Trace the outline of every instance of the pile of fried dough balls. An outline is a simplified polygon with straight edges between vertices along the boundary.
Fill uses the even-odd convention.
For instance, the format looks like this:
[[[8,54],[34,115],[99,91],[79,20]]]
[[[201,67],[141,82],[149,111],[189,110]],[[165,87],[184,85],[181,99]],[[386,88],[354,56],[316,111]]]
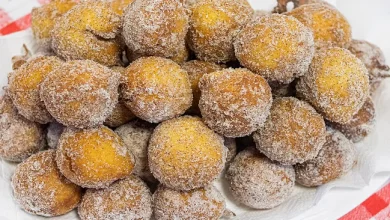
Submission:
[[[310,1],[287,12],[254,11],[246,0],[126,0],[94,1],[52,0],[49,4],[32,10],[32,30],[40,49],[37,54],[19,61],[10,75],[0,105],[0,155],[2,159],[19,163],[12,178],[14,198],[23,210],[32,214],[44,216],[56,216],[65,214],[76,208],[81,219],[178,219],[218,219],[227,214],[225,198],[212,184],[218,177],[227,182],[228,190],[236,202],[255,209],[270,209],[279,205],[291,196],[295,183],[308,187],[316,187],[336,179],[347,173],[357,163],[354,145],[368,135],[374,124],[375,108],[370,95],[389,71],[380,49],[371,43],[351,39],[351,28],[347,20],[336,8],[322,1]]]

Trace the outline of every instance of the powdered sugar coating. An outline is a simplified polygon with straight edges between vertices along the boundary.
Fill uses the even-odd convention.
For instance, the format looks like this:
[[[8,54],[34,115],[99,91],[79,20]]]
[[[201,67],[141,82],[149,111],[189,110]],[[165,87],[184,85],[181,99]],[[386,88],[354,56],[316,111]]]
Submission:
[[[284,164],[291,165],[309,160],[314,158],[322,147],[325,141],[326,129],[324,119],[316,112],[314,108],[307,103],[299,100],[293,97],[288,97],[284,98],[278,98],[274,100],[270,115],[262,128],[254,133],[253,137],[257,148],[269,158]]]
[[[62,215],[77,207],[81,199],[82,193],[82,189],[63,177],[57,168],[55,161],[55,150],[48,150],[46,151],[40,152],[32,156],[17,166],[15,172],[12,177],[12,185],[14,198],[21,207],[22,209],[31,214],[39,215],[48,217]]]
[[[251,19],[254,12],[247,0],[198,0],[190,9],[190,26],[187,39],[190,47],[195,53],[198,59],[210,62],[221,63],[225,63],[229,61],[235,60],[233,41],[241,27],[244,25]]]
[[[64,64],[59,68],[49,73],[41,85],[40,96],[50,114],[59,122],[65,125],[80,128],[86,128],[101,125],[111,113],[118,101],[118,91],[120,74],[113,71],[93,61],[87,60],[82,60],[78,61],[70,61]]]
[[[123,36],[128,47],[131,52],[140,56],[158,56],[168,58],[174,57],[185,45],[185,38],[188,28],[188,18],[187,11],[179,0],[136,0],[125,10],[123,21]]]
[[[50,56],[51,57],[42,56],[30,59],[18,69],[10,74],[8,78],[9,83],[8,88],[8,93],[19,113],[29,120],[45,124],[54,120],[47,110],[43,102],[40,98],[39,92],[41,83],[50,72],[58,68],[62,65],[62,61],[56,57]]]
[[[117,128],[115,131],[123,140],[128,150],[134,155],[136,163],[133,172],[134,175],[138,176],[145,181],[152,182],[157,182],[153,176],[150,171],[148,163],[148,148],[149,140],[152,134],[154,129],[153,125],[143,121],[139,120],[134,120],[130,122]]]
[[[190,191],[176,191],[160,185],[159,187],[153,196],[153,207],[155,218],[159,220],[164,220],[179,219],[183,220],[198,219],[206,220],[211,219],[217,220],[221,217],[225,209],[225,201],[222,195],[215,187],[211,186]]]
[[[349,45],[352,39],[351,27],[346,18],[334,7],[328,4],[320,3],[316,3],[312,4],[305,4],[284,14],[286,15],[295,17],[313,32],[315,45],[318,48],[330,47],[334,46],[347,48]]]
[[[115,132],[104,126],[82,130],[67,128],[62,134],[58,143],[56,161],[61,173],[70,180],[78,185],[87,188],[105,188],[115,181],[129,176],[134,168],[135,160],[133,155],[127,149],[121,138]]]
[[[40,124],[33,122],[27,120],[17,113],[17,111],[8,95],[4,95],[0,100],[0,158],[11,161],[16,162],[20,162],[37,152],[45,147],[45,139],[44,130]]]
[[[304,75],[307,71],[314,54],[314,40],[312,32],[295,18],[289,16],[274,14],[259,16],[247,24],[240,32],[237,36],[234,43],[235,53],[238,59],[243,66],[264,77],[270,81],[277,81],[286,84],[291,82],[296,78]]]
[[[156,123],[182,115],[191,105],[192,101],[192,91],[187,72],[183,70],[180,66],[171,60],[158,57],[142,57],[132,63],[126,70],[124,77],[124,82],[121,88],[121,94],[124,102],[129,109],[138,117],[144,120],[152,123]]]
[[[152,204],[150,191],[144,182],[137,177],[131,175],[125,179],[116,182],[106,189],[88,189],[83,197],[82,201],[78,209],[78,214],[82,220],[133,220],[144,219],[146,220],[151,219],[152,213]]]
[[[240,137],[248,135],[261,127],[269,114],[269,110],[272,104],[272,100],[271,89],[263,77],[257,75],[246,69],[232,69],[230,68],[204,75],[201,79],[199,85],[201,92],[199,106],[204,122],[213,130],[227,137]]]
[[[292,166],[282,165],[272,161],[257,151],[253,148],[248,148],[238,154],[227,170],[226,177],[233,196],[236,201],[250,207],[257,209],[271,209],[281,204],[292,194],[295,183],[295,174]]]
[[[57,122],[51,122],[47,128],[47,133],[46,138],[48,146],[53,149],[56,149],[60,137],[65,128],[63,125]]]
[[[82,60],[87,59],[95,61],[104,65],[111,66],[118,65],[121,63],[120,58],[122,53],[122,49],[117,39],[116,38],[119,33],[121,26],[121,17],[112,11],[106,2],[96,1],[91,2],[87,1],[82,1],[57,20],[55,26],[51,32],[52,40],[52,48],[58,56],[66,60]]]
[[[218,177],[224,167],[226,159],[226,150],[224,146],[222,138],[211,130],[202,122],[200,118],[188,116],[184,116],[166,121],[157,126],[153,133],[149,143],[148,152],[149,166],[153,176],[166,186],[172,189],[179,190],[190,190],[207,186]]]
[[[310,66],[307,74],[299,79],[296,86],[297,96],[304,99],[309,102],[328,120],[339,123],[348,123],[363,105],[369,94],[369,84],[368,73],[363,63],[347,50],[342,48],[334,47],[329,47],[317,51]]]
[[[352,41],[348,49],[353,54],[363,62],[368,71],[369,75],[372,92],[376,90],[380,83],[385,77],[389,77],[390,73],[390,69],[386,62],[385,57],[381,49],[375,45],[369,42],[362,40],[352,40]]]
[[[332,127],[344,134],[350,140],[355,143],[362,141],[366,136],[370,134],[374,127],[375,123],[375,109],[374,104],[370,96],[362,107],[353,117],[351,121],[346,124],[342,124],[334,123],[330,122],[331,127]]]
[[[329,129],[327,132],[326,141],[323,147],[315,158],[308,161],[302,164],[298,164],[295,166],[295,170],[298,183],[309,187],[322,185],[332,180],[336,179],[345,174],[351,170],[356,161],[356,154],[355,149],[351,142],[341,133],[337,130]]]

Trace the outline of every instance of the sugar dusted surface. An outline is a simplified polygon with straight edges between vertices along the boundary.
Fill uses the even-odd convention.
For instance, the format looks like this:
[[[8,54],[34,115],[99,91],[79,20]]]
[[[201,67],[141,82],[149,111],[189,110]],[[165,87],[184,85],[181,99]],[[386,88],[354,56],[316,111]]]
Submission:
[[[375,124],[375,117],[376,117],[374,104],[370,96],[365,103],[359,111],[353,116],[352,120],[345,124],[334,123],[330,122],[330,126],[343,133],[350,140],[355,143],[362,141],[367,135],[369,135],[374,128]]]
[[[78,187],[71,183],[61,175],[56,166],[55,159],[55,150],[48,150],[36,154],[30,157],[25,161],[18,165],[12,178],[12,185],[14,198],[19,205],[26,211],[29,213],[48,217],[65,214],[78,206],[78,204],[81,199],[81,188]]]
[[[171,60],[158,57],[142,57],[132,63],[126,70],[124,82],[121,87],[121,92],[122,98],[127,107],[138,117],[146,121],[153,123],[158,123],[162,121],[177,117],[181,115],[191,106],[192,100],[192,92],[190,83],[187,72],[184,70],[177,64]]]
[[[81,61],[70,61],[64,64],[59,68],[50,73],[41,85],[40,95],[45,104],[48,111],[57,121],[67,126],[82,128],[86,128],[101,125],[111,113],[118,101],[118,90],[120,74],[113,71],[93,61],[87,60]]]
[[[207,187],[189,191],[176,191],[160,185],[158,189],[153,196],[153,207],[155,218],[160,220],[183,219],[199,219],[203,220],[212,219],[219,219],[225,211],[225,200],[219,191],[214,186],[207,186]]]
[[[350,171],[356,162],[356,154],[355,149],[353,145],[343,134],[336,130],[328,129],[327,134],[326,141],[323,147],[315,158],[308,161],[302,164],[297,164],[295,167],[297,182],[305,186],[318,186],[340,177]]]
[[[256,209],[270,209],[279,205],[287,199],[292,194],[295,183],[295,175],[293,167],[288,165],[282,165],[276,162],[273,162],[253,148],[248,148],[238,154],[227,170],[226,177],[231,192],[235,201]]]
[[[65,128],[63,125],[57,122],[51,122],[47,128],[47,133],[46,138],[49,148],[56,149],[60,137]]]
[[[8,93],[19,113],[29,120],[45,124],[54,120],[46,109],[44,103],[41,99],[39,93],[41,84],[47,75],[49,73],[62,65],[62,61],[56,57],[52,56],[39,56],[29,60],[19,68],[10,74],[8,78],[9,83],[8,88]]]
[[[151,219],[152,213],[152,202],[150,190],[142,180],[134,176],[130,176],[127,178],[116,182],[106,189],[88,189],[83,197],[82,201],[78,209],[78,214],[82,220],[122,220]]]
[[[136,163],[133,172],[134,175],[138,176],[142,179],[146,181],[153,182],[157,182],[153,176],[150,171],[148,161],[148,147],[149,141],[154,129],[154,125],[148,123],[140,120],[136,119],[115,129],[115,131],[123,140],[128,150],[134,155]]]
[[[240,32],[237,36],[234,43],[235,53],[238,59],[243,66],[271,81],[277,81],[286,84],[291,82],[296,78],[304,75],[307,71],[314,55],[314,40],[312,32],[295,18],[289,16],[274,14],[268,15],[256,15]],[[261,46],[261,50],[253,49]],[[277,62],[275,66],[270,63]]]
[[[90,2],[86,1],[78,4],[64,15],[58,19],[51,33],[52,39],[52,48],[57,55],[66,60],[79,60],[90,59],[105,65],[110,66],[118,65],[121,63],[120,58],[122,50],[116,37],[119,33],[121,26],[121,17],[108,8],[110,5],[103,2],[97,1]]]
[[[202,122],[200,118],[188,116],[183,116],[178,118],[169,120],[162,123],[155,129],[150,140],[148,150],[149,166],[153,176],[163,184],[173,189],[180,190],[189,190],[206,186],[216,179],[222,171],[226,161],[226,150],[223,144],[223,138],[211,130]]]
[[[194,51],[198,59],[210,62],[221,63],[225,63],[236,59],[234,52],[233,41],[241,27],[247,23],[251,18],[254,12],[247,0],[198,0],[190,9],[190,26],[187,40],[191,49]],[[205,14],[201,11],[203,7],[210,8],[209,11],[217,14]],[[209,16],[206,20],[201,16]]]
[[[188,28],[188,16],[187,11],[179,0],[136,0],[126,9],[123,20],[123,34],[125,41],[131,52],[143,56],[159,56],[168,58],[176,56],[185,45],[185,38]]]
[[[56,160],[61,173],[71,181],[85,188],[106,188],[115,181],[129,176],[133,169],[135,162],[134,156],[130,153],[120,137],[107,127],[102,126],[95,128],[81,130],[69,128],[65,129],[60,138],[57,148],[57,153]]]
[[[232,68],[204,75],[201,79],[199,85],[201,92],[201,96],[199,106],[204,122],[213,130],[227,137],[240,137],[248,135],[262,127],[265,120],[269,113],[269,110],[272,104],[272,100],[271,89],[263,77],[257,75],[246,69],[230,69]]]
[[[307,74],[299,79],[296,86],[297,96],[307,101],[328,120],[339,123],[348,123],[363,105],[369,94],[368,73],[363,63],[352,54],[348,50],[336,47],[330,47],[325,49],[317,50]]]
[[[270,115],[265,123],[264,127],[254,133],[253,137],[257,148],[269,158],[284,164],[292,165],[298,163],[302,163],[307,160],[314,158],[322,147],[325,141],[326,130],[324,120],[321,115],[316,112],[314,108],[307,103],[299,100],[293,97],[289,97],[285,98],[278,98],[274,100]]]
[[[0,100],[0,157],[3,159],[15,162],[20,162],[24,160],[33,154],[37,152],[45,147],[45,138],[44,131],[41,125],[37,123],[29,121],[22,116],[17,113],[17,111],[8,95],[3,95]]]

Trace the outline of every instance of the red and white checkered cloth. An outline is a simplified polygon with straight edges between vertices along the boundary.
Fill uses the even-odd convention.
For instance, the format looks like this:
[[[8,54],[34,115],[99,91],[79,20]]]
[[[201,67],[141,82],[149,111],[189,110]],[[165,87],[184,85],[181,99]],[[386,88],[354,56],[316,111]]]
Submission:
[[[31,8],[38,7],[43,4],[47,3],[51,0],[19,0],[15,1],[11,0],[0,0],[0,36],[1,36],[24,30],[30,27],[31,23],[31,15],[30,17]],[[340,220],[390,220],[390,183],[388,184],[357,207],[339,219]]]

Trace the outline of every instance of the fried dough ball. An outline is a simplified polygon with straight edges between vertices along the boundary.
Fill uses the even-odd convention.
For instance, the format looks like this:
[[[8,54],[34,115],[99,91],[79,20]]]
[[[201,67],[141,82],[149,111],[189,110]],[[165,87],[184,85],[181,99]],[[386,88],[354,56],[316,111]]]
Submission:
[[[186,71],[187,71],[191,85],[193,96],[193,100],[192,105],[188,112],[196,114],[199,114],[200,112],[198,105],[201,94],[201,92],[198,85],[200,80],[203,75],[209,73],[214,72],[220,70],[222,70],[222,67],[216,64],[208,62],[196,60],[192,60],[185,63],[181,65],[182,68]]]
[[[188,60],[190,55],[189,53],[190,53],[187,47],[188,46],[181,46],[179,50],[174,56],[170,57],[169,58],[179,64],[182,64]]]
[[[335,128],[341,132],[349,139],[353,142],[356,143],[361,141],[373,130],[375,122],[375,111],[374,104],[370,96],[365,103],[359,111],[353,116],[352,120],[345,124],[331,123],[331,127]]]
[[[250,70],[242,69],[226,69],[208,74],[205,74],[201,79],[199,85],[201,92],[199,107],[204,121],[211,129],[227,137],[240,137],[248,135],[261,127],[268,116],[272,101],[271,89],[264,78],[258,75],[254,74]]]
[[[57,147],[57,164],[62,174],[70,180],[80,186],[88,188],[105,188],[115,181],[126,177],[130,175],[134,167],[135,162],[132,154],[127,149],[121,138],[115,132],[104,126],[96,128],[81,130],[67,128],[62,134]]]
[[[152,173],[161,183],[170,188],[177,190],[189,190],[204,187],[212,182],[219,175],[223,168],[226,160],[226,150],[224,146],[223,138],[218,135],[211,130],[202,122],[200,118],[188,116],[184,116],[163,122],[155,129],[150,140],[148,150],[149,166]]]
[[[123,102],[123,101],[120,100],[116,105],[113,110],[110,116],[105,120],[104,124],[110,127],[115,128],[125,124],[130,121],[136,118],[136,117],[126,106]]]
[[[371,92],[374,92],[378,88],[380,84],[383,79],[390,76],[390,69],[386,62],[385,57],[381,49],[375,45],[369,42],[362,40],[352,40],[351,44],[348,50],[363,62],[368,71],[369,75],[370,82],[371,88]]]
[[[272,107],[270,116],[266,120],[264,127],[254,133],[253,137],[257,148],[269,158],[272,160],[277,161],[283,164],[291,165],[313,159],[318,153],[325,141],[326,129],[324,119],[316,112],[314,108],[307,103],[299,100],[293,97],[287,97],[285,98],[279,98],[275,99]]]
[[[39,93],[41,84],[50,72],[60,67],[63,63],[61,60],[53,56],[46,57],[44,56],[39,56],[28,61],[18,69],[12,73],[11,73],[9,78],[8,93],[19,113],[29,120],[44,124],[53,121],[53,118],[46,109],[44,103],[41,99]]]
[[[332,129],[327,131],[326,141],[323,147],[315,158],[295,166],[296,177],[299,184],[310,187],[314,186],[318,186],[329,182],[340,177],[351,170],[356,160],[356,155],[354,147],[350,141],[340,132]]]
[[[282,165],[272,161],[257,151],[253,148],[248,148],[238,154],[228,168],[226,175],[230,190],[235,200],[240,203],[255,209],[271,209],[281,204],[292,194],[295,183],[295,175],[293,167],[288,165]]]
[[[317,48],[328,47],[332,46],[343,47],[345,48],[348,47],[352,39],[351,29],[350,25],[346,19],[335,7],[325,4],[309,4],[303,5],[285,14],[296,18],[306,26],[313,32],[314,36],[314,41]]]
[[[109,2],[111,7],[114,11],[114,12],[120,16],[123,16],[125,9],[135,0],[110,0]]]
[[[45,139],[44,130],[40,124],[33,122],[27,120],[17,113],[17,111],[8,95],[3,95],[0,99],[0,158],[10,161],[16,162],[20,162],[37,152],[45,147]]]
[[[46,138],[48,146],[53,149],[56,149],[61,135],[63,132],[65,128],[63,125],[57,122],[51,122],[47,128],[47,133]]]
[[[57,19],[67,12],[76,4],[76,0],[53,0],[49,2],[49,3],[37,8],[33,8],[31,12],[31,26],[33,34],[35,39],[39,41],[39,43],[46,47],[50,47],[51,41],[51,32],[55,24]]]
[[[180,50],[185,47],[185,39],[188,28],[188,16],[184,7],[178,0],[135,0],[126,10],[124,14],[123,29],[123,36],[130,51],[141,56],[158,56],[167,58],[171,58],[177,55]]]
[[[67,13],[58,19],[51,33],[52,39],[52,48],[57,55],[66,60],[82,60],[87,59],[92,60],[107,66],[113,66],[121,63],[120,59],[122,53],[122,49],[116,37],[119,33],[121,25],[121,19],[119,15],[115,14],[113,10],[108,10],[109,6],[105,2],[95,1],[92,3],[87,1],[78,4]]]
[[[127,107],[138,117],[144,120],[152,123],[156,123],[179,116],[185,112],[191,105],[192,101],[192,93],[188,75],[179,65],[172,61],[164,58],[156,57],[142,57],[131,64],[126,70],[124,82],[121,88],[121,94]]]
[[[151,219],[152,213],[152,207],[151,194],[149,189],[143,181],[132,175],[127,178],[114,183],[106,189],[88,189],[82,199],[82,201],[78,209],[78,214],[82,220],[87,220],[91,219],[98,220],[125,220]]]
[[[78,206],[82,196],[82,188],[72,183],[63,176],[58,170],[55,159],[55,150],[48,150],[46,151],[40,152],[32,156],[17,166],[12,178],[12,182],[13,194],[16,201],[21,207],[22,209],[31,214],[39,215],[49,217],[62,215],[69,212]]]
[[[49,73],[41,85],[40,96],[50,114],[59,122],[65,125],[80,128],[86,128],[101,125],[112,112],[118,100],[118,91],[120,74],[113,71],[93,61],[87,60],[82,60],[78,61],[70,61],[64,64],[60,67]]]
[[[196,57],[201,60],[218,63],[225,63],[236,59],[234,53],[233,40],[242,26],[246,24],[247,21],[251,19],[254,12],[247,0],[199,0],[191,7],[190,26],[187,40],[191,49],[195,52]]]
[[[328,120],[339,123],[348,123],[363,105],[369,94],[369,82],[367,70],[364,66],[362,62],[353,55],[348,50],[336,47],[329,48],[317,51],[315,56],[310,66],[307,74],[298,80],[296,88],[298,97],[305,99],[310,103]]]
[[[138,176],[145,181],[150,182],[157,182],[153,176],[150,171],[148,163],[148,147],[149,141],[154,129],[153,125],[143,121],[139,120],[134,120],[130,122],[117,128],[115,131],[122,139],[130,153],[131,151],[135,158],[136,163],[133,172],[134,175]]]
[[[153,209],[156,220],[164,220],[179,219],[183,220],[202,219],[212,219],[216,220],[221,218],[225,210],[225,200],[219,191],[214,186],[208,186],[205,188],[196,189],[191,191],[177,191],[160,185],[157,190],[153,195]]]
[[[276,14],[261,16],[257,19],[250,22],[240,31],[235,40],[234,45],[237,58],[243,66],[264,77],[270,81],[275,81],[286,84],[291,82],[296,78],[304,75],[307,71],[314,54],[315,47],[312,32],[294,17]]]

